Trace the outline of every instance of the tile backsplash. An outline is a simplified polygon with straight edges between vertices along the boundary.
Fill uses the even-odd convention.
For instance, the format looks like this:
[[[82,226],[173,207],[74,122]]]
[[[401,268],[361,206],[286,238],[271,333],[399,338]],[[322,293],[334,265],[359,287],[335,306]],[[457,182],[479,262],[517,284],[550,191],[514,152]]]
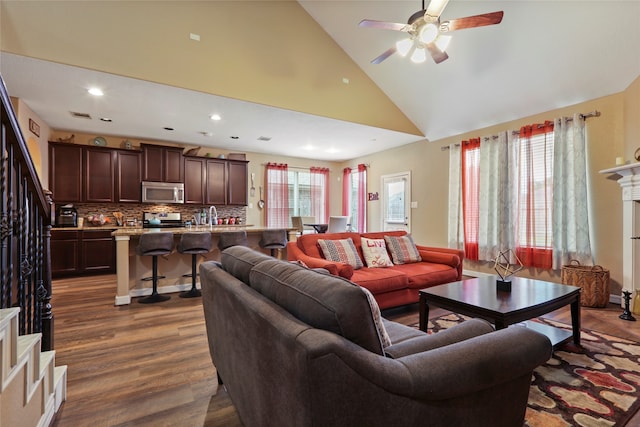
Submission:
[[[116,224],[115,218],[112,212],[120,212],[124,215],[125,221],[136,218],[138,222],[142,222],[143,212],[180,212],[183,221],[189,220],[195,215],[204,209],[208,216],[209,210],[209,205],[188,205],[180,204],[170,205],[138,204],[132,203],[122,204],[108,203],[104,204],[88,203],[78,203],[73,205],[77,209],[78,217],[86,218],[89,215],[97,215],[102,214],[109,218],[112,224]],[[222,205],[216,207],[219,218],[240,217],[243,224],[246,224],[246,206],[230,206]]]

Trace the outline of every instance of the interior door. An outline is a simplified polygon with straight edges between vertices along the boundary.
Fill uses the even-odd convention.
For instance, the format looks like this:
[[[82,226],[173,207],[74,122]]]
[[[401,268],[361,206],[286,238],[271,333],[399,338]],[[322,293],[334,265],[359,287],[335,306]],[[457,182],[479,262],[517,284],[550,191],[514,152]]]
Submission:
[[[382,231],[399,230],[410,232],[411,226],[411,212],[410,208],[411,196],[411,176],[410,172],[403,172],[395,174],[381,176],[382,184],[382,201],[381,205],[383,210],[382,215]]]

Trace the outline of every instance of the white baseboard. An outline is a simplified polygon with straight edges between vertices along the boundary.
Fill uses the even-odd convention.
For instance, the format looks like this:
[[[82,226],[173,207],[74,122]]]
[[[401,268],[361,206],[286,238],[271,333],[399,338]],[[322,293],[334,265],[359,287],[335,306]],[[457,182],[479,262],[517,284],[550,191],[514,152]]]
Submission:
[[[121,305],[126,305],[130,304],[131,300],[131,297],[128,295],[124,296],[116,296],[115,299],[115,304],[116,306]]]

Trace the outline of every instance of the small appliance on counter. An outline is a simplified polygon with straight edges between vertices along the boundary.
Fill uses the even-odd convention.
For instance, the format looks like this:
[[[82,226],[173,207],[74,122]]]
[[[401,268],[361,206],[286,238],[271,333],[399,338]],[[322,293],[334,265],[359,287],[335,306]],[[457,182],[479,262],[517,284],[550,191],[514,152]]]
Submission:
[[[184,227],[183,223],[181,219],[181,213],[159,212],[143,212],[143,228],[173,228]]]
[[[56,226],[61,227],[77,227],[77,211],[71,203],[66,205],[60,206],[57,208],[55,222]]]

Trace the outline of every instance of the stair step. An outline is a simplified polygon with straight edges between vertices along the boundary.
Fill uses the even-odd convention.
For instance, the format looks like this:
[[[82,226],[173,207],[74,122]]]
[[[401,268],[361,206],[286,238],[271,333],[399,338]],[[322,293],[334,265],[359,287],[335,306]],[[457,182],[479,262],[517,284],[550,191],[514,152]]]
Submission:
[[[3,352],[0,355],[0,390],[4,389],[7,379],[18,362],[18,348],[17,344],[18,330],[18,318],[20,310],[19,308],[0,309],[0,350]]]
[[[67,388],[67,365],[63,365],[61,366],[56,366],[54,369],[54,380],[55,402],[55,412],[58,411],[62,402],[66,400]]]
[[[9,323],[12,318],[16,318],[19,314],[21,308],[15,307],[12,308],[0,309],[0,330],[4,328]]]

